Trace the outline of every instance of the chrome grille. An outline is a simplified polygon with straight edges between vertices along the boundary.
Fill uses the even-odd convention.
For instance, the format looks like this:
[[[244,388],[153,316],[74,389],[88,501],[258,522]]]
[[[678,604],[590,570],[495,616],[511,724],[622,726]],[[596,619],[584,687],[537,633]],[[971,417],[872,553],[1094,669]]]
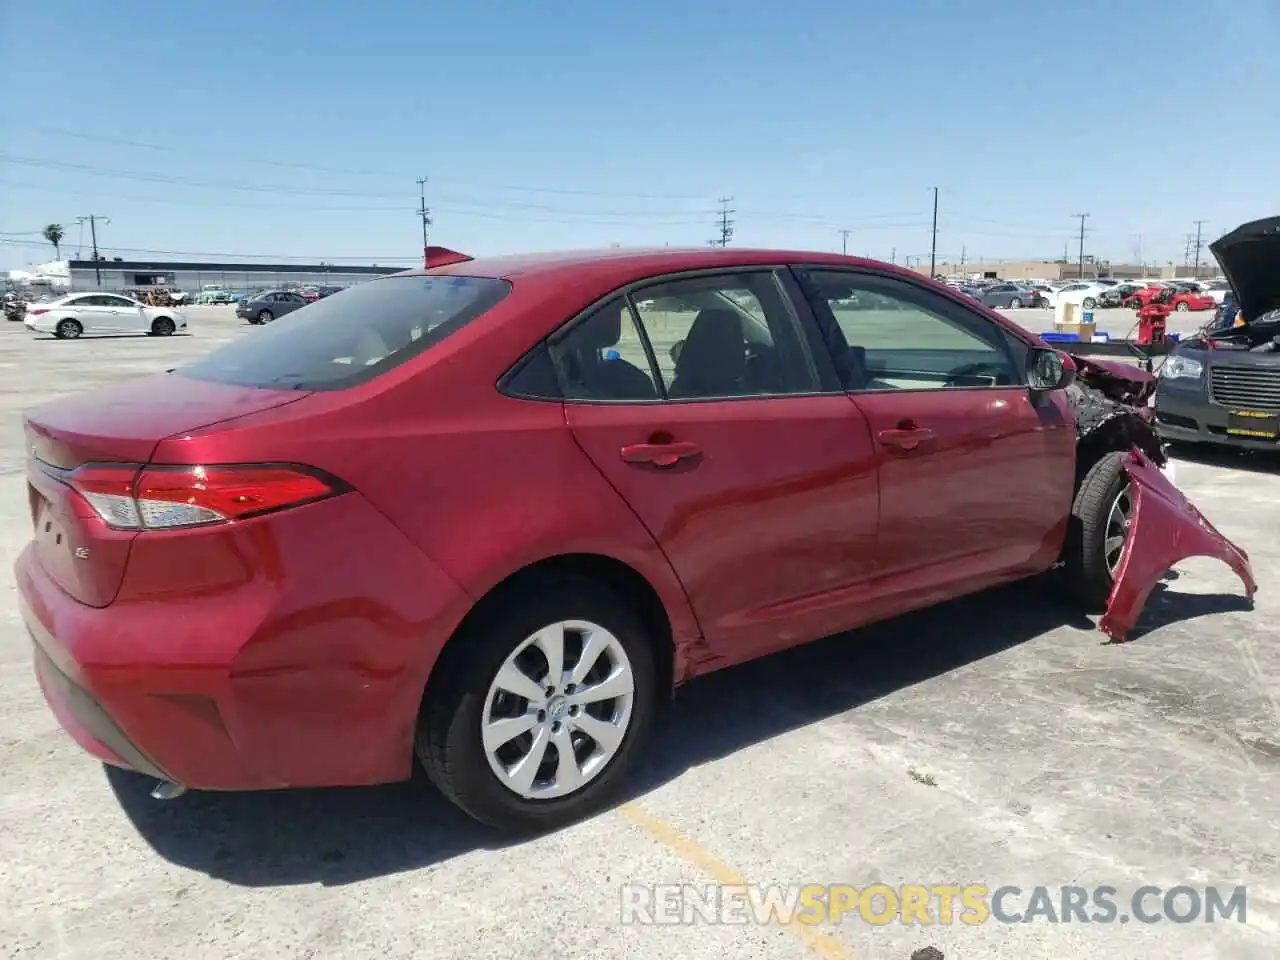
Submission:
[[[1228,407],[1252,410],[1280,411],[1280,368],[1210,366],[1210,397],[1214,402]]]

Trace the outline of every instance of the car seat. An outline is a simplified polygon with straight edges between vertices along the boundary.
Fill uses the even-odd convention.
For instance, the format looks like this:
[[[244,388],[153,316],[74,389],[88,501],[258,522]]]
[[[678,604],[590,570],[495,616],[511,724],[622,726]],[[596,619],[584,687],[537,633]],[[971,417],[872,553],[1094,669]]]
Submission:
[[[670,392],[672,397],[729,396],[743,394],[747,369],[746,347],[743,335],[741,318],[731,309],[714,308],[702,310],[697,314],[680,351]]]

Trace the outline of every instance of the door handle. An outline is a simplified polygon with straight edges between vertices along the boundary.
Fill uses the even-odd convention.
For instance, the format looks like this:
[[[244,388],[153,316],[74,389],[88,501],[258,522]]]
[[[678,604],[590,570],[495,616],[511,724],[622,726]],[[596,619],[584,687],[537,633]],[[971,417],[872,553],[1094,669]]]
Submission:
[[[894,447],[909,452],[918,449],[922,443],[932,440],[935,435],[931,429],[917,426],[900,426],[900,427],[881,430],[877,435],[881,444]]]
[[[674,441],[665,443],[640,443],[623,446],[620,451],[623,460],[630,463],[649,463],[661,467],[672,467],[682,459],[699,456],[702,451],[697,444],[686,441]]]

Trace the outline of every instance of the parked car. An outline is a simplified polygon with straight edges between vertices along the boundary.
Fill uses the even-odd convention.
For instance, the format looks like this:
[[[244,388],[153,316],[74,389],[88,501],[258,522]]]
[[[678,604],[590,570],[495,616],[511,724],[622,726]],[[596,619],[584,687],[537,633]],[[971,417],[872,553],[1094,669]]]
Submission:
[[[430,268],[366,282],[176,369],[42,404],[24,415],[34,538],[16,562],[18,593],[42,688],[61,724],[95,757],[163,780],[162,797],[193,788],[228,790],[389,782],[410,777],[414,757],[446,795],[476,818],[507,829],[542,830],[595,810],[618,790],[660,703],[692,676],[1055,567],[1082,605],[1106,609],[1101,629],[1123,639],[1159,575],[1191,553],[1225,558],[1253,591],[1247,558],[1204,521],[1158,469],[1165,456],[1149,420],[1154,377],[1134,367],[1068,357],[995,312],[899,267],[831,254],[721,249],[472,259],[449,251],[429,251]],[[867,294],[901,303],[894,312],[842,308]]]
[[[197,299],[197,303],[204,305],[231,303],[236,300],[233,294],[220,285],[211,284],[202,286],[201,291]]]
[[[990,307],[1011,308],[1020,308],[1026,306],[1032,306],[1038,298],[1036,293],[1029,288],[1017,284],[1007,283],[1000,283],[985,288],[980,295],[981,302]]]
[[[1059,303],[1073,303],[1079,305],[1085,310],[1092,310],[1096,308],[1103,293],[1108,287],[1089,282],[1073,282],[1064,285],[1055,291],[1044,295],[1047,305],[1055,310]]]
[[[1047,283],[1043,282],[1039,282],[1031,284],[1031,289],[1035,295],[1035,299],[1032,306],[1039,308],[1049,307],[1048,295],[1054,292],[1054,288]]]
[[[1139,309],[1154,303],[1167,305],[1171,309],[1180,312],[1212,310],[1217,306],[1211,296],[1171,284],[1158,287],[1149,287],[1138,290],[1125,299],[1124,305],[1133,309]]]
[[[308,301],[297,293],[289,291],[267,291],[237,303],[236,316],[256,325],[272,322],[276,318],[286,315],[304,306],[308,305]]]
[[[85,335],[112,335],[131,334],[167,336],[187,329],[187,315],[170,307],[149,307],[136,300],[118,294],[106,293],[78,293],[64,296],[49,302],[30,305],[22,321],[31,332],[50,334],[59,339],[75,339]]]
[[[1118,308],[1123,306],[1125,300],[1143,287],[1139,284],[1128,282],[1122,282],[1103,291],[1097,299],[1099,308]]]
[[[1230,294],[1231,290],[1229,282],[1225,280],[1215,280],[1206,282],[1201,285],[1202,292],[1209,296],[1214,300],[1216,304],[1221,305]]]
[[[1280,216],[1246,223],[1209,245],[1238,298],[1217,312],[1214,323],[1200,334],[1180,342],[1164,362],[1155,401],[1159,432],[1170,441],[1214,444],[1262,450],[1280,450],[1280,260]],[[1236,326],[1236,307],[1243,322]]]

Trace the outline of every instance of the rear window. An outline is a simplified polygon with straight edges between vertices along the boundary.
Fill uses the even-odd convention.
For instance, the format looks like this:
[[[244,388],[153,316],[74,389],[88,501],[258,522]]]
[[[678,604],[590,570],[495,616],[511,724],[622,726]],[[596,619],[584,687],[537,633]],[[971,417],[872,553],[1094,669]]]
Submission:
[[[198,360],[179,368],[179,372],[193,378],[238,385],[303,390],[328,390],[345,388],[371,379],[432,346],[492,308],[511,291],[507,281],[490,278],[415,275],[384,278],[357,285],[296,310],[251,333],[213,351]]]

